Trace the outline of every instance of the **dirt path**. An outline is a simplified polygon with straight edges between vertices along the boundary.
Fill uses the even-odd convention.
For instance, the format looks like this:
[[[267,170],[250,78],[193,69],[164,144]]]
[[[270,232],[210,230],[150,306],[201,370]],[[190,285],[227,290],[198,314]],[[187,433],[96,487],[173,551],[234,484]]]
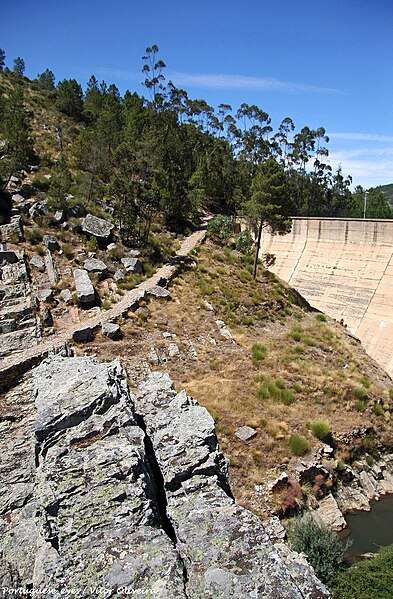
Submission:
[[[115,320],[138,306],[140,300],[155,287],[165,285],[175,276],[182,266],[183,260],[196,246],[202,242],[206,234],[206,227],[202,226],[199,230],[193,233],[183,241],[173,260],[158,269],[154,275],[141,283],[135,288],[127,292],[119,302],[111,308],[93,317],[86,319],[77,325],[73,324],[47,340],[25,351],[5,357],[0,363],[0,390],[8,388],[15,380],[50,354],[65,351],[66,343],[72,341],[74,332],[84,330],[93,330],[97,328],[103,323]]]

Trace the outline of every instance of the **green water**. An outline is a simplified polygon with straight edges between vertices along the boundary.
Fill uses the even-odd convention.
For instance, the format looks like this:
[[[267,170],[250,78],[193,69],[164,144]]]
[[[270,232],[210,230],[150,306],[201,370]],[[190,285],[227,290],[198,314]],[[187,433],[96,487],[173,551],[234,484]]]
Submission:
[[[370,502],[371,508],[370,512],[361,511],[350,514],[346,514],[345,518],[350,530],[349,538],[353,541],[351,546],[348,549],[347,555],[350,560],[364,553],[373,553],[377,552],[379,547],[393,544],[393,493],[382,497],[378,502],[374,500]]]

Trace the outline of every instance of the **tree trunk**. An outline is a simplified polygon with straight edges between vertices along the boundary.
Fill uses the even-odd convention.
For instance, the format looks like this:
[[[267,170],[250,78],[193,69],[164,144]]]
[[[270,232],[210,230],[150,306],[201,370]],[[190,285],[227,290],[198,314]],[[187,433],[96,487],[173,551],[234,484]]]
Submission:
[[[261,218],[259,225],[258,234],[257,238],[255,256],[254,260],[253,273],[253,278],[256,279],[258,262],[259,251],[260,249],[262,231],[264,222]]]

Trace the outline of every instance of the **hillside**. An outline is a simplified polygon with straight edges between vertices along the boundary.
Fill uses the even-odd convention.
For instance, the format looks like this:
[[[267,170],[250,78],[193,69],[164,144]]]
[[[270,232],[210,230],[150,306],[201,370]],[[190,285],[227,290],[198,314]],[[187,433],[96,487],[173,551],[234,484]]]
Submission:
[[[393,183],[391,184],[377,186],[375,189],[382,192],[387,198],[391,206],[393,206]]]

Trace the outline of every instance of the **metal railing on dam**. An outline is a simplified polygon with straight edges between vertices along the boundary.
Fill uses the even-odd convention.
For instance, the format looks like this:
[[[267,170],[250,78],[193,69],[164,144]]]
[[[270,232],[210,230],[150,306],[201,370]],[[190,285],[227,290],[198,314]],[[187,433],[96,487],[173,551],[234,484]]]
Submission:
[[[264,229],[260,253],[270,253],[276,256],[275,264],[270,269],[301,293],[313,306],[347,325],[349,331],[359,337],[365,350],[393,377],[393,220],[294,217],[291,234],[273,236]]]

